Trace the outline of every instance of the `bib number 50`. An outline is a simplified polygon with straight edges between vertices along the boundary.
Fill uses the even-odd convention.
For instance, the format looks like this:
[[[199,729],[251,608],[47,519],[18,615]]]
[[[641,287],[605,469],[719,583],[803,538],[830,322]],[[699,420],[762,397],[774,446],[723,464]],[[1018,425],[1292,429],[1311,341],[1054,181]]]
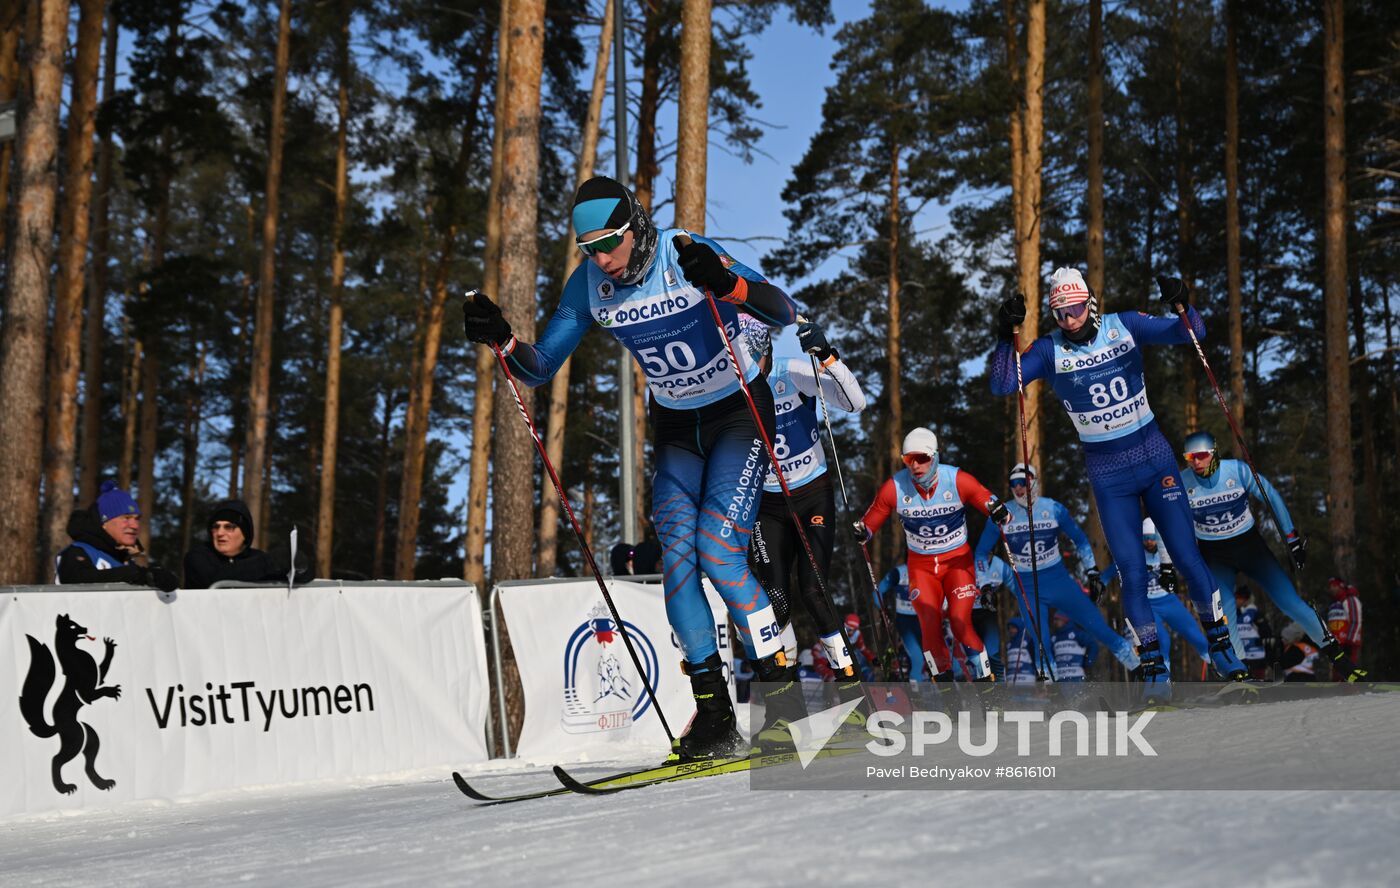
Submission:
[[[695,369],[698,363],[693,352],[687,343],[680,341],[671,341],[664,346],[664,358],[662,348],[650,347],[638,350],[637,354],[649,377],[658,378],[667,376],[674,372],[681,372]]]

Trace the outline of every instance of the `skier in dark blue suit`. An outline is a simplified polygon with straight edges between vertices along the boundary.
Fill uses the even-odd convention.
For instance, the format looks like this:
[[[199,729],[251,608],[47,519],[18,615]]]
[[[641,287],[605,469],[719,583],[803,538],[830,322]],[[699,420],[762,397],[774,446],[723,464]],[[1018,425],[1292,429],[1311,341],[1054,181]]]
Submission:
[[[1069,415],[1083,443],[1087,470],[1109,546],[1123,579],[1124,612],[1138,639],[1147,696],[1156,698],[1170,695],[1170,680],[1158,648],[1156,624],[1147,597],[1147,569],[1139,538],[1143,508],[1153,518],[1189,587],[1208,640],[1212,662],[1220,674],[1239,681],[1248,675],[1234,652],[1215,581],[1196,545],[1190,510],[1172,449],[1157,425],[1147,397],[1140,345],[1185,344],[1191,339],[1179,320],[1126,311],[1098,317],[1091,294],[1077,269],[1060,268],[1053,274],[1049,305],[1059,328],[1031,343],[1020,358],[1024,382],[1046,378]],[[998,344],[992,356],[990,379],[994,394],[1016,393],[1018,381],[1012,334],[1025,318],[1024,297],[1006,299],[998,313]],[[1171,305],[1186,303],[1185,288],[1179,280],[1158,279],[1163,301]],[[1193,306],[1185,306],[1186,318],[1199,339],[1205,335],[1204,324]]]
[[[692,759],[733,755],[741,745],[701,577],[708,577],[725,602],[759,680],[779,686],[766,711],[791,718],[797,710],[795,666],[784,657],[775,610],[748,565],[749,541],[769,460],[706,296],[712,293],[739,364],[770,438],[774,431],[774,403],[738,320],[741,311],[776,329],[796,323],[796,306],[783,291],[731,257],[719,243],[676,229],[657,230],[630,190],[608,177],[595,177],[581,185],[571,214],[579,248],[590,258],[569,277],[559,306],[533,346],[517,339],[496,305],[479,293],[463,304],[467,338],[501,348],[513,373],[531,387],[547,382],[592,326],[603,326],[630,350],[646,374],[650,391],[655,463],[652,516],[662,547],[667,615],[684,654],[698,713],[678,745],[681,758]]]

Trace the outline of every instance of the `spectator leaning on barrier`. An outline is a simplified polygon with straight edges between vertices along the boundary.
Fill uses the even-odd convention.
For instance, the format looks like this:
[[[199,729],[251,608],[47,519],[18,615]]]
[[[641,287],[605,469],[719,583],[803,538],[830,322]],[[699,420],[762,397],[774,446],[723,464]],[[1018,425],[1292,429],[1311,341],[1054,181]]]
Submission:
[[[239,581],[253,583],[284,582],[290,570],[289,552],[281,549],[271,554],[252,547],[254,528],[251,514],[242,500],[230,499],[215,505],[208,519],[209,540],[196,543],[184,557],[185,589],[203,589],[221,581]],[[305,582],[311,578],[311,572],[303,564],[304,556],[299,553],[296,583]]]
[[[134,499],[112,481],[104,481],[95,501],[87,508],[73,511],[66,527],[72,543],[58,554],[56,566],[57,581],[61,584],[96,583],[125,583],[170,591],[178,587],[178,579],[169,571],[153,563],[141,566],[132,559],[144,553],[139,538],[141,512]]]

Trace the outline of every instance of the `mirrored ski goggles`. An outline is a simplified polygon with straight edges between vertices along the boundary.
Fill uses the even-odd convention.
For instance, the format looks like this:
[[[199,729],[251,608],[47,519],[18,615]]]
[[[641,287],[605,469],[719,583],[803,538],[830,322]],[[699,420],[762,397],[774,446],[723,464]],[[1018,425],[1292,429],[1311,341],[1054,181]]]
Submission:
[[[601,253],[610,253],[619,247],[624,240],[623,236],[630,226],[630,221],[614,231],[586,241],[577,241],[577,246],[585,256],[591,256]]]
[[[1195,451],[1184,454],[1185,458],[1189,460],[1201,460],[1208,459],[1214,456],[1214,452],[1210,451]]]
[[[929,464],[932,460],[932,456],[924,453],[905,453],[902,458],[904,463],[909,466],[920,466]]]
[[[1069,319],[1077,319],[1083,316],[1088,309],[1088,302],[1083,302],[1071,305],[1053,309],[1053,313],[1057,321],[1063,321]]]
[[[1012,490],[1023,489],[1028,486],[1028,482],[1024,479],[1014,479],[1009,482],[1009,485]]]

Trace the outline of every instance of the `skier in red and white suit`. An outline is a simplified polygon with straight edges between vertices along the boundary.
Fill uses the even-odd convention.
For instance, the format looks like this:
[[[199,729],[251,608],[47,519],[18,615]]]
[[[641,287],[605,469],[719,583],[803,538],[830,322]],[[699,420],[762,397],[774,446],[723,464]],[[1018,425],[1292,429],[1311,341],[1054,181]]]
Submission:
[[[973,627],[971,615],[978,592],[965,512],[968,503],[1003,526],[1011,518],[1006,506],[972,475],[954,466],[939,464],[937,439],[933,432],[921,426],[907,434],[902,448],[906,467],[884,483],[864,517],[852,526],[858,542],[866,542],[894,512],[903,524],[908,551],[909,596],[920,622],[928,671],[939,681],[952,682],[951,658],[942,630],[945,608],[955,639],[967,649],[969,665],[978,681],[993,679],[982,641]]]

